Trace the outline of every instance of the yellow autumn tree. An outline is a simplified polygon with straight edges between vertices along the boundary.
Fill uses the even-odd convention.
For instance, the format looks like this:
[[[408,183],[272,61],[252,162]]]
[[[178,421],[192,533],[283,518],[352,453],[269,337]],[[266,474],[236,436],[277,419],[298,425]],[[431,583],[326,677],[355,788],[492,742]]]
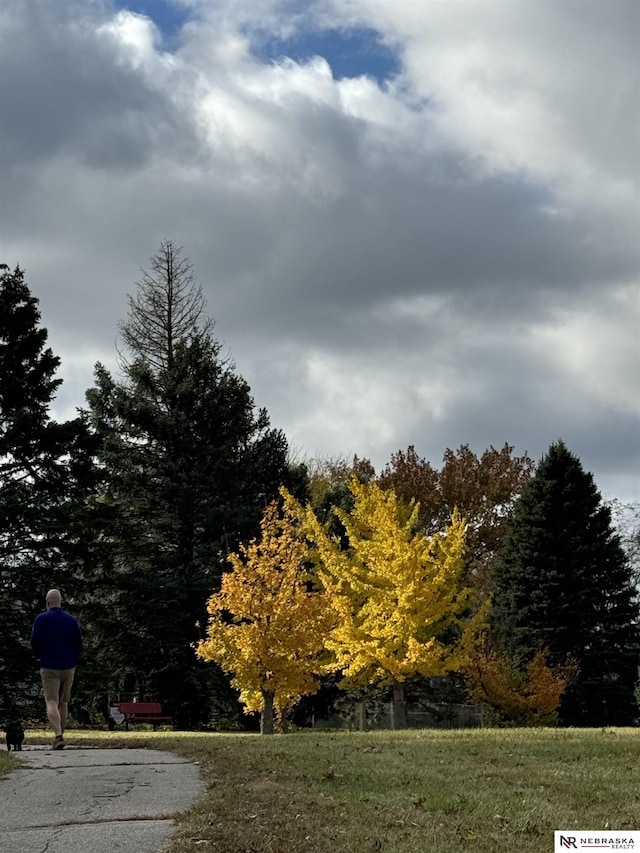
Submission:
[[[287,495],[282,508],[274,501],[265,510],[261,523],[261,537],[228,557],[233,569],[223,575],[220,591],[210,597],[207,607],[209,615],[207,638],[199,643],[196,653],[203,659],[217,662],[223,669],[233,675],[232,682],[240,691],[240,699],[247,711],[259,711],[261,715],[261,732],[271,734],[274,730],[274,709],[284,718],[287,709],[303,695],[315,693],[318,686],[317,676],[324,671],[321,659],[325,637],[334,620],[324,593],[311,589],[308,558],[308,547],[301,524],[299,506]]]
[[[361,483],[354,476],[349,483],[354,503],[350,513],[334,507],[334,512],[344,527],[349,548],[336,537],[331,537],[308,508],[305,515],[309,537],[315,544],[318,575],[340,620],[327,637],[326,647],[333,654],[336,669],[342,671],[344,687],[374,684],[391,684],[393,688],[394,722],[399,728],[406,725],[404,686],[406,679],[415,675],[434,676],[459,668],[468,643],[484,614],[479,611],[474,620],[468,620],[471,590],[462,588],[465,523],[456,513],[445,532],[427,536],[418,529],[419,506],[416,502],[405,503],[391,490],[384,490],[374,483]]]

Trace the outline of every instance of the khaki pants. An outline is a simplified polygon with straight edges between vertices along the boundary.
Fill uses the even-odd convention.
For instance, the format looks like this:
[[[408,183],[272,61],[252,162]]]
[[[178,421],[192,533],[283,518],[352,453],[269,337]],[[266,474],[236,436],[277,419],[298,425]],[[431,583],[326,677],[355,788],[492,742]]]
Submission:
[[[45,702],[54,701],[58,703],[67,703],[70,701],[72,685],[74,680],[75,668],[63,670],[41,669],[41,677]]]

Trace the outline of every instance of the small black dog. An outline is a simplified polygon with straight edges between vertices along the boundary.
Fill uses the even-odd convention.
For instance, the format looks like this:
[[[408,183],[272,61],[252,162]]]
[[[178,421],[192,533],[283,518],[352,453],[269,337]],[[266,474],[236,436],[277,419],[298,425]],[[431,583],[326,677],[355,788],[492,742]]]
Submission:
[[[20,722],[11,722],[6,727],[6,737],[7,751],[11,751],[12,747],[15,751],[22,751],[22,744],[24,740],[24,730]]]

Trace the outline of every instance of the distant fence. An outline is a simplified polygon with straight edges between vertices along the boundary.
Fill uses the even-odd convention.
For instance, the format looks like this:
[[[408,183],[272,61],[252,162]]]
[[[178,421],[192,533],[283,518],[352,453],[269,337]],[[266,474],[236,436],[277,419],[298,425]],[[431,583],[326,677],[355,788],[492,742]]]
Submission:
[[[425,711],[407,711],[407,723],[410,728],[437,728],[441,729],[474,728],[482,728],[484,725],[482,705],[454,704],[444,704]]]
[[[483,706],[475,705],[447,703],[448,704],[434,704],[426,710],[406,710],[408,728],[456,729],[484,727]],[[395,728],[394,723],[393,704],[389,702],[381,703],[357,702],[350,708],[333,715],[327,719],[314,719],[312,724],[316,728],[343,728],[365,730]]]

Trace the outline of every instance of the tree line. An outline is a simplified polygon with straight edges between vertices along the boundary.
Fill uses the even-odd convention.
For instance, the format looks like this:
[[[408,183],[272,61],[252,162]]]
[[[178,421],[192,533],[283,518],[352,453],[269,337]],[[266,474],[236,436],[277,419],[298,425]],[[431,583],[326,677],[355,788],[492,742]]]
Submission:
[[[86,648],[73,711],[81,722],[104,722],[109,704],[119,697],[161,700],[181,728],[246,726],[242,709],[263,714],[270,731],[274,712],[285,722],[294,707],[303,715],[308,694],[332,702],[339,688],[389,689],[401,725],[407,696],[468,696],[493,708],[497,719],[515,722],[558,721],[565,725],[633,724],[639,716],[636,695],[640,650],[637,597],[632,567],[592,478],[561,440],[554,442],[537,466],[527,454],[517,457],[509,445],[477,455],[467,446],[445,451],[441,469],[419,457],[414,447],[398,452],[378,475],[367,459],[293,461],[283,432],[272,427],[266,410],[256,408],[250,389],[216,339],[191,263],[175,242],[164,241],[137,285],[121,326],[117,377],[98,363],[84,406],[70,422],[54,422],[49,409],[62,380],[55,377],[61,362],[49,348],[38,305],[20,268],[0,267],[0,717],[37,715],[37,680],[27,635],[47,587],[58,586],[85,630]]]

